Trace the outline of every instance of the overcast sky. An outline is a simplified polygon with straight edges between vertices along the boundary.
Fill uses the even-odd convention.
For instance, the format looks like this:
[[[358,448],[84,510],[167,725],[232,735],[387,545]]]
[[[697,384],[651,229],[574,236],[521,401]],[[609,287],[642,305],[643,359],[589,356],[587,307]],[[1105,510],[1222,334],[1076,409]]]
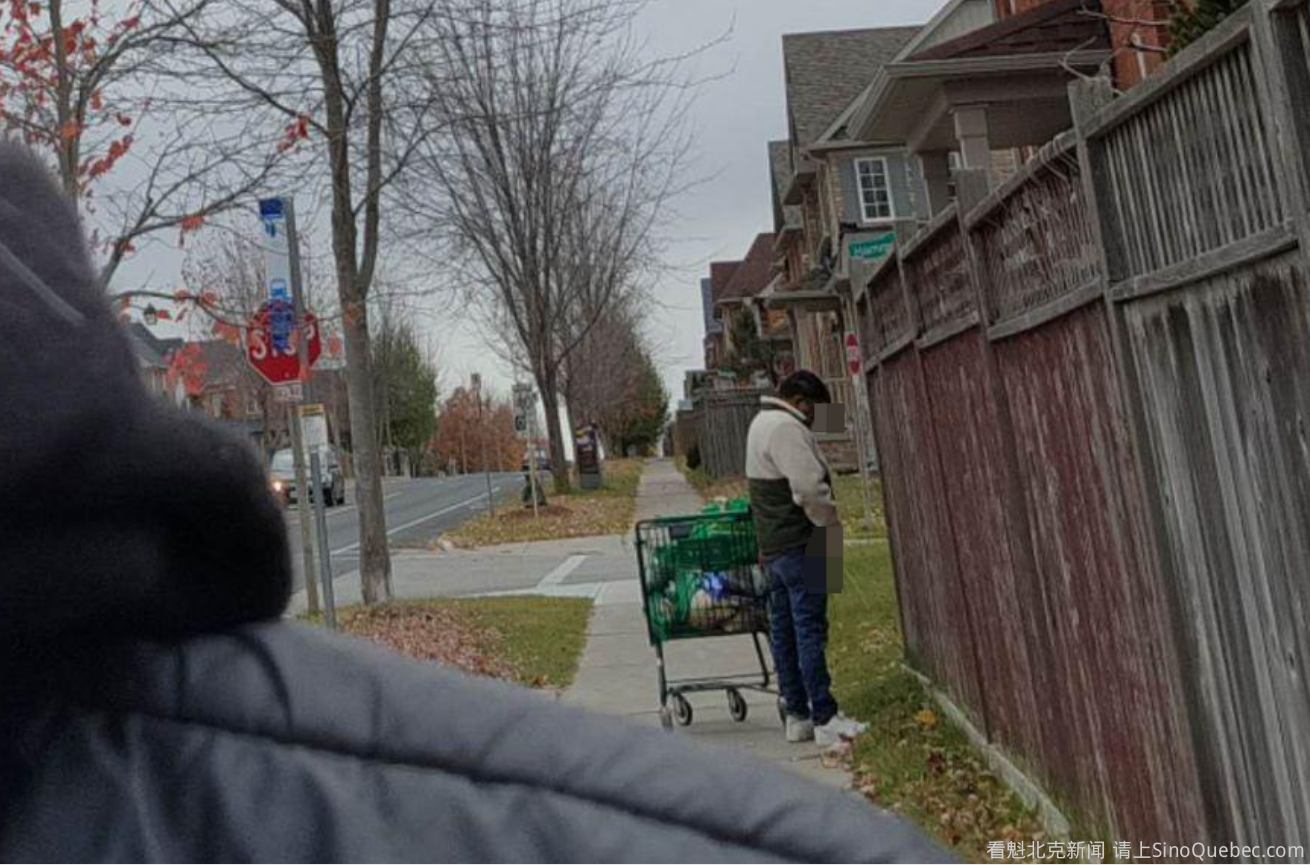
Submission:
[[[681,397],[683,370],[703,366],[699,283],[711,260],[742,258],[756,234],[773,230],[766,147],[767,140],[787,138],[781,38],[784,33],[889,26],[925,23],[946,0],[656,0],[646,14],[654,50],[666,53],[686,49],[728,32],[728,38],[703,65],[719,65],[728,74],[704,86],[693,115],[703,174],[712,177],[680,207],[686,231],[672,251],[681,269],[663,280],[657,291],[661,311],[650,335],[662,346],[660,361],[672,400]]]
[[[741,258],[756,233],[773,230],[766,151],[767,140],[787,137],[781,40],[784,33],[925,23],[946,0],[653,0],[640,23],[652,54],[667,56],[720,40],[698,61],[700,73],[715,78],[703,87],[690,117],[699,150],[695,176],[709,178],[678,206],[679,216],[669,252],[673,268],[656,287],[657,309],[648,326],[672,400],[680,398],[684,370],[702,366],[699,282],[711,260]],[[443,391],[452,388],[476,370],[497,390],[508,393],[511,375],[485,347],[483,338],[447,298],[437,298],[427,303],[416,319],[440,347]],[[120,285],[131,282],[167,285],[176,283],[177,254],[145,252],[125,270]],[[324,234],[314,245],[326,251],[329,240],[322,225],[310,229]],[[252,211],[252,231],[258,223]]]

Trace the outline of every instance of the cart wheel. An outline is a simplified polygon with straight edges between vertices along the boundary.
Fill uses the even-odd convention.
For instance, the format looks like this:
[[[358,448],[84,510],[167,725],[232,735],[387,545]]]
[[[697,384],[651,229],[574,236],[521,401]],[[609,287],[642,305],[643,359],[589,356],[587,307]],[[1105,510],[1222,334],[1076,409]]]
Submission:
[[[743,722],[747,718],[748,710],[748,706],[745,700],[741,694],[737,689],[727,689],[728,706],[731,718],[735,722]]]
[[[674,717],[678,725],[683,726],[688,726],[692,723],[693,717],[693,710],[691,705],[687,699],[681,694],[673,695],[674,709]]]
[[[666,731],[672,731],[674,724],[672,712],[666,707],[660,709],[659,715],[662,728]]]

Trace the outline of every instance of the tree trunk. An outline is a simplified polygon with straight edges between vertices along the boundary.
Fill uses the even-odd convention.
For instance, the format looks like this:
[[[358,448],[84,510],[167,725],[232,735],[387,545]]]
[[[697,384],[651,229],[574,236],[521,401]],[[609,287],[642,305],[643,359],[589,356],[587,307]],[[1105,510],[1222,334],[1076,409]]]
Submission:
[[[51,44],[55,57],[56,92],[55,103],[59,139],[58,161],[60,179],[67,196],[75,201],[80,198],[78,170],[81,130],[72,108],[72,77],[67,51],[65,31],[62,16],[62,0],[50,0],[48,8],[51,24]],[[70,134],[75,129],[77,134]]]
[[[342,308],[350,312],[342,318],[347,356],[346,376],[350,407],[349,415],[356,481],[356,502],[359,516],[361,593],[365,604],[374,604],[391,599],[391,568],[384,515],[383,493],[381,480],[372,363],[365,302],[348,299],[349,289],[342,287]]]
[[[558,387],[554,370],[548,370],[538,379],[545,413],[552,473],[555,483],[556,494],[568,493],[572,486],[565,457],[563,434],[559,410],[560,406]]]

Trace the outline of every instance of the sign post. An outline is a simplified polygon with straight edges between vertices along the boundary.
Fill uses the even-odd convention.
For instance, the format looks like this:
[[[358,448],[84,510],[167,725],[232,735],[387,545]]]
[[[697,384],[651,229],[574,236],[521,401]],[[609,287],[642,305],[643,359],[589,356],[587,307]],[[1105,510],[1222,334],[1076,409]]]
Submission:
[[[310,463],[311,473],[315,479],[316,494],[314,498],[314,510],[316,519],[318,548],[323,586],[324,610],[325,621],[329,629],[337,630],[333,578],[330,557],[326,518],[326,502],[321,487],[317,481],[321,476],[321,454],[318,449],[310,450]]]
[[[870,490],[869,462],[866,450],[868,442],[866,438],[865,420],[872,417],[866,412],[867,400],[866,380],[864,374],[862,350],[857,336],[854,332],[847,331],[845,338],[849,372],[852,378],[852,400],[853,430],[857,447],[857,459],[859,460],[864,504],[866,529],[871,533],[874,531],[872,502]],[[852,317],[849,321],[857,321]]]
[[[537,470],[535,408],[535,394],[531,384],[516,383],[513,388],[515,411],[515,429],[528,439],[528,493],[531,499],[535,519],[539,515],[539,482],[537,478]]]
[[[478,417],[479,435],[481,442],[481,453],[487,487],[488,507],[488,514],[494,517],[495,513],[494,499],[490,469],[487,457],[487,444],[486,427],[483,420],[483,403],[481,389],[482,383],[480,373],[473,373],[471,379],[472,388],[478,405]]]
[[[310,491],[298,403],[303,397],[303,382],[308,381],[310,368],[318,355],[310,352],[314,344],[322,351],[315,321],[305,315],[301,290],[299,254],[293,203],[289,196],[260,200],[259,207],[263,228],[267,285],[267,299],[251,323],[249,353],[252,366],[273,385],[284,388],[278,397],[286,401],[296,483],[304,575],[309,613],[319,612],[315,541],[308,509]],[[297,333],[297,325],[303,325],[304,331]]]

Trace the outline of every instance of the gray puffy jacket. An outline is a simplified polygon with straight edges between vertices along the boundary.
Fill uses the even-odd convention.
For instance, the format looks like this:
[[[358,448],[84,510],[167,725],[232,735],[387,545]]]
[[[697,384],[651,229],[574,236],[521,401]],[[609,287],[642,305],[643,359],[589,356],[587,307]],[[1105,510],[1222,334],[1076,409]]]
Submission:
[[[164,860],[169,861],[924,861],[943,856],[917,830],[845,794],[823,790],[785,772],[555,704],[537,695],[416,663],[351,640],[278,620],[289,595],[289,560],[282,520],[253,455],[216,429],[156,406],[137,380],[135,359],[96,286],[71,209],[29,154],[0,147],[0,602],[0,861]]]

